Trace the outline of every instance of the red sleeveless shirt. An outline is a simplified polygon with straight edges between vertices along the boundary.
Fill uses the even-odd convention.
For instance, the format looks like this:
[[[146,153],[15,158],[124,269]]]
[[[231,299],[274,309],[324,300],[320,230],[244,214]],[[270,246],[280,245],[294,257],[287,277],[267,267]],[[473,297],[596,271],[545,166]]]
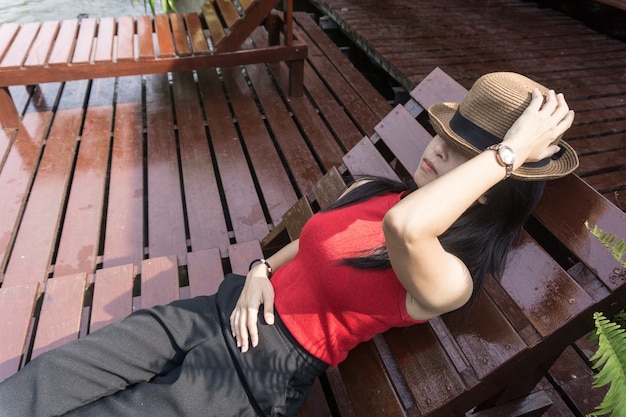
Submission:
[[[316,214],[306,223],[301,233],[298,252],[294,259],[277,270],[272,278],[275,294],[275,307],[283,322],[298,342],[315,357],[335,367],[346,358],[348,351],[357,345],[392,327],[402,327],[422,322],[411,318],[406,311],[406,292],[391,268],[384,270],[362,270],[342,264],[342,260],[348,257],[362,256],[361,251],[379,247],[385,244],[382,228],[382,220],[387,211],[400,200],[402,194],[388,193],[351,206]]]

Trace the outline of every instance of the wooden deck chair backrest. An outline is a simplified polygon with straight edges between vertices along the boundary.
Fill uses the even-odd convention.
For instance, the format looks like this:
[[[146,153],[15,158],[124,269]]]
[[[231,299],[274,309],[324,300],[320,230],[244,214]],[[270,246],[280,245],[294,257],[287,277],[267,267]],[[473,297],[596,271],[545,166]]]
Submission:
[[[263,21],[282,0],[242,0],[238,1],[228,0],[206,0],[202,7],[202,12],[213,41],[216,53],[231,52],[240,48],[242,44]],[[292,38],[292,21],[291,17],[293,9],[292,0],[284,0],[284,11],[287,23],[285,38],[286,44],[291,44]]]
[[[513,254],[502,281],[487,280],[485,290],[475,302],[469,317],[457,312],[431,320],[430,324],[392,330],[356,347],[338,369],[330,369],[325,376],[342,415],[366,416],[375,415],[407,415],[438,416],[461,415],[473,408],[511,407],[514,402],[524,403],[524,398],[532,398],[537,413],[546,408],[546,396],[532,392],[546,372],[565,348],[592,329],[592,313],[597,310],[612,314],[624,307],[626,284],[613,270],[615,263],[604,247],[583,227],[586,219],[621,236],[626,236],[626,215],[573,174],[565,178],[549,182],[544,196]],[[397,107],[378,124],[372,137],[365,138],[344,156],[344,165],[338,169],[346,179],[361,174],[374,174],[395,178],[409,178],[418,164],[421,152],[433,135],[424,121],[424,111],[435,102],[462,100],[467,90],[437,68],[411,92],[411,101]],[[298,235],[300,225],[290,232],[294,239]],[[316,198],[307,198],[306,202],[311,214],[310,202]]]

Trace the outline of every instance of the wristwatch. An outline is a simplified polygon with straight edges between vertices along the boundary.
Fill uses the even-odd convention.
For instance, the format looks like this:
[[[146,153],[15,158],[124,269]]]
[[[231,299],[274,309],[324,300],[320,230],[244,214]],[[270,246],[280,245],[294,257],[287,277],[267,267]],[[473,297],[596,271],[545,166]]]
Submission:
[[[502,166],[506,168],[505,179],[509,177],[512,173],[513,169],[513,165],[515,161],[515,154],[513,150],[509,147],[501,143],[497,143],[486,148],[486,150],[492,150],[496,151],[496,159],[498,163]]]

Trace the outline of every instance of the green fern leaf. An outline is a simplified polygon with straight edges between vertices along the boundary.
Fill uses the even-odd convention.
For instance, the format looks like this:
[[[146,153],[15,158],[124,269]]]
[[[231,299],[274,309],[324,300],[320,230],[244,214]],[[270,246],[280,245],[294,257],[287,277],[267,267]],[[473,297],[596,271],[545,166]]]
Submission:
[[[615,259],[619,262],[622,267],[626,268],[626,261],[622,259],[626,253],[626,244],[623,239],[620,240],[616,243],[614,243],[618,236],[611,234],[605,232],[596,225],[592,229],[586,220],[585,226],[609,251]]]
[[[599,337],[599,346],[597,352],[592,356],[591,360],[595,362],[593,369],[601,369],[595,376],[593,387],[600,387],[610,384],[609,389],[600,405],[596,407],[595,412],[588,415],[588,417],[595,417],[610,414],[613,416],[626,416],[626,331],[619,326],[605,318],[602,313],[595,313],[594,317],[596,325],[596,331]]]

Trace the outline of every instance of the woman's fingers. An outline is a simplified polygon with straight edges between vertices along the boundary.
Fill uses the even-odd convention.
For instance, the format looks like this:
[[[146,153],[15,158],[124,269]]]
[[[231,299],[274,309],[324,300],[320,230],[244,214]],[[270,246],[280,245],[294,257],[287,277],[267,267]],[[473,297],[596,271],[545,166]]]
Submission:
[[[242,352],[246,352],[249,346],[248,341],[252,347],[256,347],[258,344],[258,328],[257,324],[258,320],[258,307],[256,308],[249,307],[247,310],[247,319],[245,322],[245,327],[249,336],[245,339],[244,343],[241,348]]]
[[[274,292],[268,278],[256,279],[249,277],[244,287],[237,303],[230,317],[231,332],[236,341],[238,347],[244,352],[248,351],[250,346],[255,347],[259,344],[258,319],[259,311],[262,304],[265,323],[274,324]]]

